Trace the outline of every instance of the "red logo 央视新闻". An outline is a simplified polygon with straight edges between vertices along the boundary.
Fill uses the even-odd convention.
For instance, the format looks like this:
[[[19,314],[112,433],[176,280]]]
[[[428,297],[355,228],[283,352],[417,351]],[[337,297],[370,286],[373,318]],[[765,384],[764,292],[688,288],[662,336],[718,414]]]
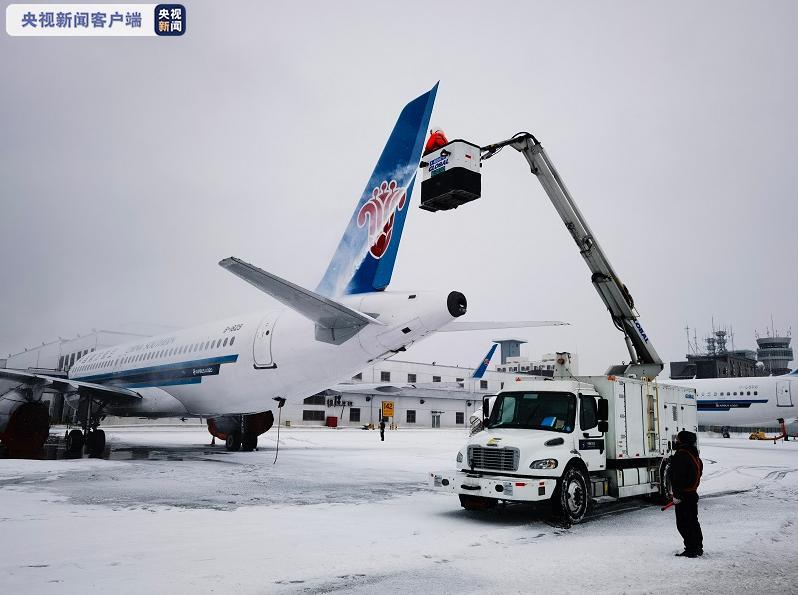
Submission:
[[[382,257],[390,244],[396,212],[404,208],[406,201],[406,189],[398,186],[397,182],[393,180],[389,182],[385,181],[373,189],[371,198],[362,206],[358,213],[357,220],[358,227],[364,227],[368,221],[368,229],[369,251],[371,255],[378,259]]]

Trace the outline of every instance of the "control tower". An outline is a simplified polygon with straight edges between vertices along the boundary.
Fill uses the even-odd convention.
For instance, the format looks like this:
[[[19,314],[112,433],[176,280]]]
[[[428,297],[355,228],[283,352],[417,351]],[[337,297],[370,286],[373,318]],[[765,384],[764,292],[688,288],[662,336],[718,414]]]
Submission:
[[[528,342],[527,341],[513,338],[509,338],[505,339],[494,339],[493,342],[500,344],[501,364],[506,364],[508,357],[520,357],[520,345]]]
[[[790,372],[789,364],[793,359],[793,350],[790,346],[791,338],[789,333],[785,336],[780,336],[774,331],[772,334],[777,336],[757,337],[757,359],[764,364],[764,368],[766,372],[772,375],[782,375]]]

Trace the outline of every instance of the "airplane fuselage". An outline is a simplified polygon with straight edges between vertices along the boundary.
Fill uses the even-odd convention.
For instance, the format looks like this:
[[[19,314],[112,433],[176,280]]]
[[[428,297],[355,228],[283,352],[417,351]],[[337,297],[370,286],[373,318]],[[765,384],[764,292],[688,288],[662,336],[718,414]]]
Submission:
[[[669,384],[694,387],[697,391],[698,409],[698,421],[701,426],[733,426],[776,425],[777,418],[784,418],[788,423],[798,417],[798,378],[790,375],[783,376],[753,377],[682,380],[668,380]]]
[[[350,337],[336,338],[321,333],[315,324],[291,309],[267,311],[234,317],[93,352],[80,359],[70,371],[70,377],[81,381],[130,388],[143,396],[134,404],[108,404],[105,411],[110,414],[146,416],[209,416],[259,412],[273,408],[273,397],[292,399],[307,397],[350,377],[375,360],[387,357],[452,321],[455,317],[447,306],[447,293],[429,292],[376,292],[343,297],[340,302],[375,317],[382,325],[369,324]]]

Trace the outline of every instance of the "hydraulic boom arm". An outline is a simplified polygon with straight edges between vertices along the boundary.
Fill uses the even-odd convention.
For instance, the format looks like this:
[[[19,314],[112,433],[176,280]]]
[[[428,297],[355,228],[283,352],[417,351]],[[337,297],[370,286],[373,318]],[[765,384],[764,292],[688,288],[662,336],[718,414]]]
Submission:
[[[611,367],[607,374],[629,375],[633,374],[639,377],[655,378],[663,368],[663,364],[639,321],[632,297],[625,285],[620,281],[594,235],[539,141],[530,133],[521,133],[515,137],[482,148],[482,159],[489,159],[505,146],[510,146],[523,154],[529,163],[532,173],[537,177],[574,240],[591,273],[591,281],[608,309],[615,326],[623,332],[631,360],[630,364]]]

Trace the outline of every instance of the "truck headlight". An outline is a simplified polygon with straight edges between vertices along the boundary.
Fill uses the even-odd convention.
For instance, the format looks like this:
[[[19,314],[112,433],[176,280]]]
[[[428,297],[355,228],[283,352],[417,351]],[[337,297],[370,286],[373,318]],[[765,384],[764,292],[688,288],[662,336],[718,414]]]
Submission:
[[[557,468],[558,464],[557,459],[549,458],[548,459],[544,459],[533,461],[529,466],[530,469],[553,469]]]
[[[457,464],[458,463],[462,463],[463,459],[463,454],[462,452],[458,452],[456,459]]]

